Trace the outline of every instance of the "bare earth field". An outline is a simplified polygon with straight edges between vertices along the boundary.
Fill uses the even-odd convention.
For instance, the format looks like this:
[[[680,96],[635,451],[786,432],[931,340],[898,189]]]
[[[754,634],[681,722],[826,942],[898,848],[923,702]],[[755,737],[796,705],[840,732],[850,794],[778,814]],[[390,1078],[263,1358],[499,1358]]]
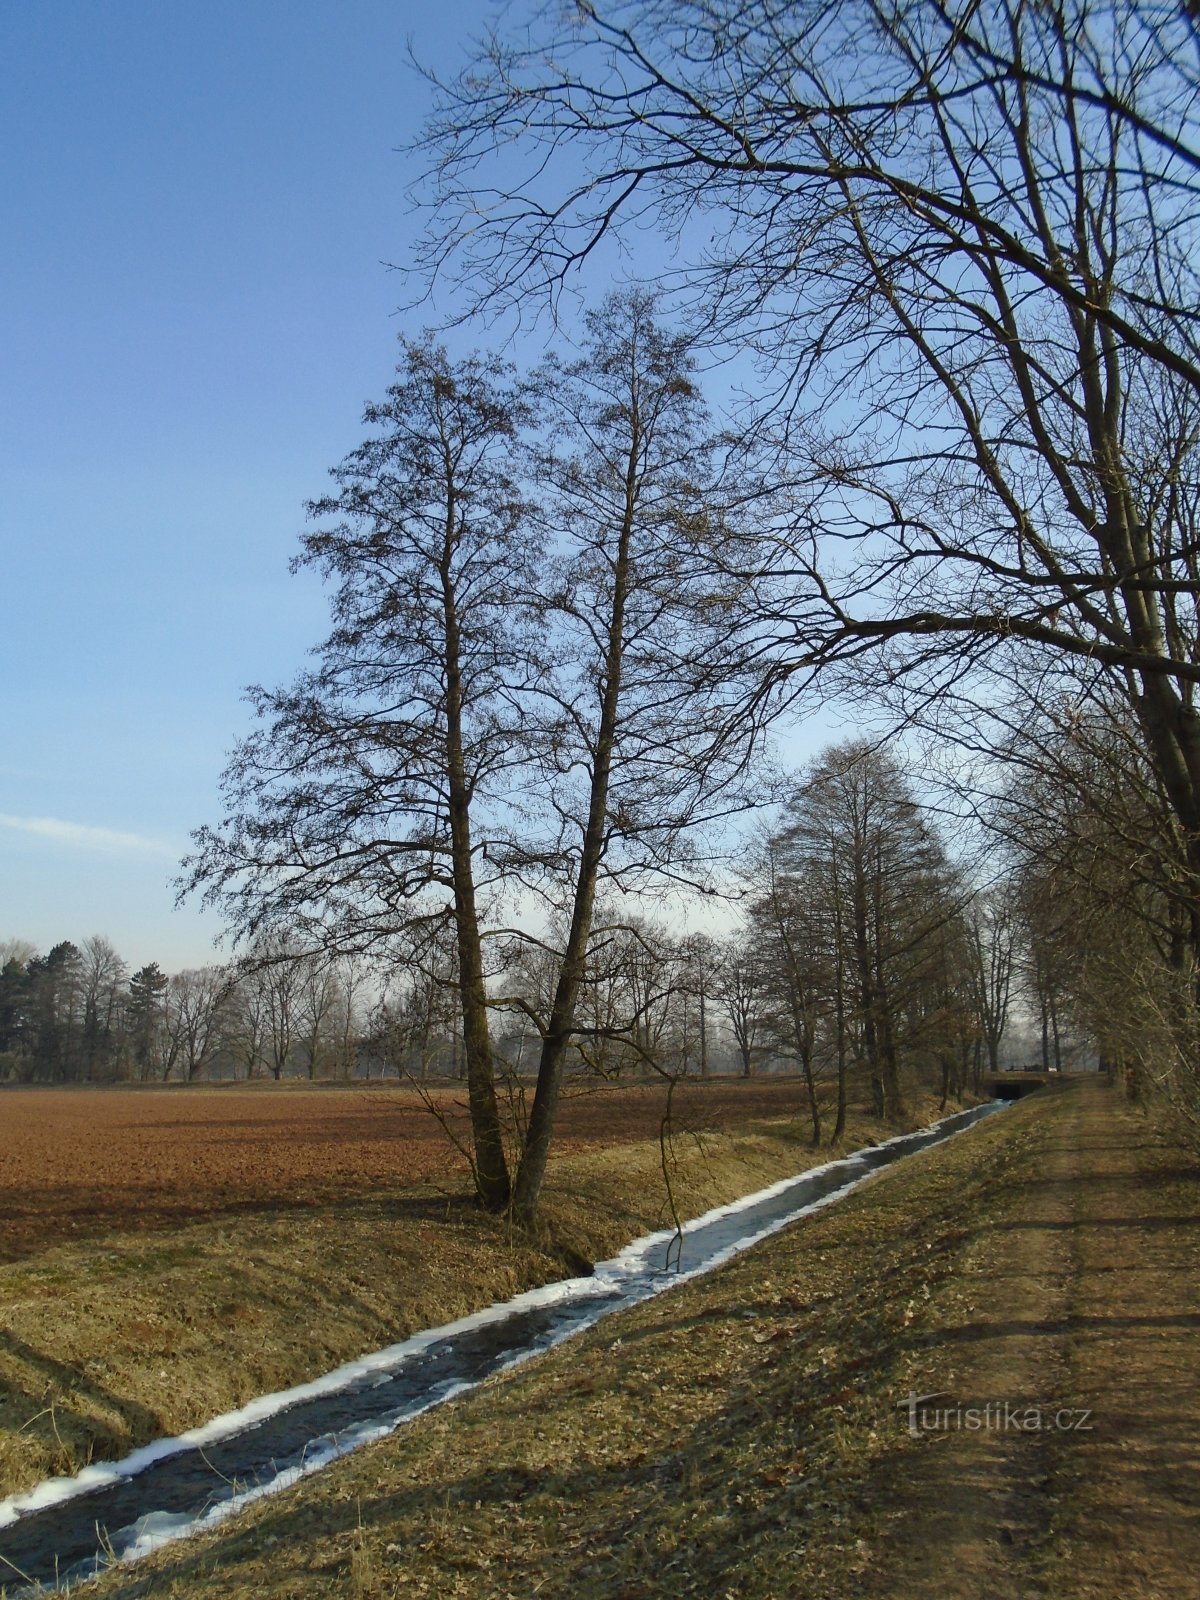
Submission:
[[[665,1101],[661,1087],[600,1090],[568,1097],[536,1234],[516,1234],[471,1203],[465,1166],[414,1091],[383,1086],[321,1087],[263,1085],[188,1089],[0,1090],[0,1496],[196,1425],[261,1395],[313,1378],[342,1362],[580,1269],[672,1219],[658,1138]],[[676,1094],[668,1169],[680,1216],[695,1215],[827,1158],[830,1150],[811,1151],[796,1082],[727,1080],[685,1088]],[[850,1146],[890,1131],[856,1112],[848,1128]],[[440,1094],[444,1112],[455,1115],[457,1091]],[[937,1108],[926,1100],[914,1109],[926,1121]]]
[[[55,1244],[117,1231],[167,1228],[196,1220],[302,1210],[419,1185],[461,1186],[466,1168],[414,1088],[381,1085],[263,1085],[0,1089],[0,1262],[19,1259]],[[556,1138],[556,1156],[657,1138],[664,1104],[660,1087],[626,1087],[567,1093]],[[796,1114],[802,1091],[794,1081],[722,1081],[680,1086],[674,1098],[674,1122],[681,1132],[726,1129]],[[464,1133],[463,1090],[434,1090],[439,1109]]]

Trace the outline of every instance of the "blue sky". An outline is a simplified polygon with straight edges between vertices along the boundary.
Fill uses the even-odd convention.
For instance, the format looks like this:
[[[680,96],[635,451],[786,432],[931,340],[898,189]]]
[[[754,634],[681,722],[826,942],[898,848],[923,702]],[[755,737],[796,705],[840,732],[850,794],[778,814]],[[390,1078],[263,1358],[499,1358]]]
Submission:
[[[248,724],[244,686],[288,679],[325,629],[325,603],[315,579],[287,575],[306,499],[324,488],[326,471],[359,439],[361,406],[388,384],[398,332],[416,332],[420,318],[395,312],[405,290],[383,263],[404,261],[414,226],[404,192],[416,169],[397,149],[419,129],[428,90],[406,61],[409,37],[422,59],[448,67],[491,10],[482,0],[450,0],[420,8],[393,0],[5,0],[0,9],[1,236],[0,535],[4,601],[0,645],[5,693],[0,758],[0,937],[25,936],[44,950],[57,940],[104,932],[135,967],[152,958],[168,969],[209,960],[219,924],[193,907],[173,912],[169,883],[191,827],[217,818],[217,782],[228,748]]]
[[[21,935],[41,945],[103,931],[134,964],[153,958],[170,967],[209,958],[217,923],[191,910],[173,914],[168,880],[191,827],[216,815],[216,784],[226,751],[247,720],[240,693],[249,681],[288,678],[324,629],[325,607],[315,581],[286,574],[307,497],[324,489],[324,471],[358,440],[361,405],[385,386],[392,368],[402,286],[382,263],[403,260],[410,228],[404,191],[413,169],[396,150],[418,127],[427,94],[405,59],[410,34],[422,55],[448,61],[485,12],[477,0],[420,8],[378,0],[205,0],[204,5],[137,0],[6,0],[0,11],[0,122],[5,156],[0,186],[0,288],[4,357],[0,375],[0,544],[3,578],[4,735],[0,746],[0,936]]]

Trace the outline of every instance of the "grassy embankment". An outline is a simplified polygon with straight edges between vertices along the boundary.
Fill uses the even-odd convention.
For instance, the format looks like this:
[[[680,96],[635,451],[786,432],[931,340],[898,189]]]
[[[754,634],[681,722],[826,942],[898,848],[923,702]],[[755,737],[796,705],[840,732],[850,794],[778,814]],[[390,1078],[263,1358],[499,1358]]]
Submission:
[[[579,1269],[670,1219],[658,1143],[645,1141],[563,1157],[552,1164],[542,1226],[535,1238],[515,1237],[471,1205],[464,1191],[431,1183],[399,1185],[309,1206],[159,1225],[147,1233],[104,1226],[98,1236],[60,1243],[0,1267],[0,1495],[20,1491],[53,1474],[74,1472],[91,1460],[118,1458],[148,1440],[182,1431],[263,1394],[310,1379],[349,1359]],[[691,1129],[672,1144],[670,1171],[679,1214],[694,1215],[830,1156],[809,1150],[802,1117],[733,1123],[724,1133],[693,1114]],[[853,1148],[888,1132],[861,1112],[851,1118],[846,1145]],[[928,1098],[913,1109],[927,1120],[937,1109]]]
[[[244,1515],[226,1531],[167,1549],[145,1564],[101,1579],[96,1600],[446,1596],[648,1600],[666,1595],[771,1600],[927,1595],[943,1600],[1171,1598],[1194,1593],[1200,1557],[1199,1399],[1194,1380],[1200,1346],[1198,1167],[1164,1127],[1123,1106],[1113,1091],[1091,1084],[1030,1099],[946,1145],[886,1171],[856,1193],[706,1277],[617,1317]],[[1084,1429],[990,1427],[909,1435],[902,1400],[911,1392],[946,1391],[944,1406],[1012,1403],[1023,1417],[1089,1410]]]

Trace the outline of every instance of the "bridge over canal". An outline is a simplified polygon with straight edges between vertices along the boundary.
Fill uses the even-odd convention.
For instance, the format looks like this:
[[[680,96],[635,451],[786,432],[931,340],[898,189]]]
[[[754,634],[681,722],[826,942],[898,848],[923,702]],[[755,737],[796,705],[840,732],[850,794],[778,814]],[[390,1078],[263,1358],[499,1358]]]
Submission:
[[[985,1072],[980,1079],[981,1089],[996,1098],[1010,1100],[1017,1099],[1051,1084],[1060,1084],[1083,1078],[1094,1079],[1104,1076],[1091,1069],[1079,1069],[1071,1071],[1051,1069],[1047,1070],[1040,1067],[1020,1067],[994,1072]]]

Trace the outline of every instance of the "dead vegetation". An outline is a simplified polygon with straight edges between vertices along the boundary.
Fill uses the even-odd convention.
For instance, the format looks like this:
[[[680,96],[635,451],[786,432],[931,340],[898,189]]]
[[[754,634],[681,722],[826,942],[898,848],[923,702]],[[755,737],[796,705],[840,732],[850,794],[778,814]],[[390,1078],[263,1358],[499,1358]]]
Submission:
[[[671,1223],[657,1134],[663,1096],[647,1090],[571,1100],[565,1121],[575,1153],[556,1160],[535,1234],[516,1232],[471,1203],[466,1182],[403,1182],[411,1166],[393,1121],[413,1111],[395,1092],[120,1094],[33,1091],[24,1104],[42,1112],[43,1194],[61,1193],[74,1151],[81,1154],[85,1121],[102,1124],[91,1167],[83,1159],[72,1183],[72,1205],[82,1209],[89,1173],[127,1153],[131,1188],[145,1193],[153,1223],[137,1229],[108,1222],[114,1194],[98,1192],[91,1237],[73,1237],[0,1267],[0,1495],[189,1428],[262,1394],[308,1380],[346,1360],[602,1260],[639,1234]],[[829,1156],[808,1150],[800,1124],[786,1114],[800,1101],[797,1084],[742,1085],[725,1083],[681,1095],[668,1153],[673,1192],[684,1216],[697,1214]],[[249,1209],[231,1209],[229,1174],[252,1158],[238,1152],[239,1138],[251,1144],[266,1194]],[[377,1143],[391,1151],[395,1169],[386,1183],[358,1120],[378,1116]],[[885,1131],[861,1116],[851,1125],[851,1144]],[[208,1147],[209,1187],[202,1187],[193,1139]],[[134,1166],[139,1128],[156,1157]],[[174,1194],[189,1210],[172,1224],[167,1203]],[[11,1161],[6,1199],[17,1204]],[[277,1197],[304,1188],[295,1204]]]
[[[466,1168],[417,1089],[393,1083],[352,1085],[256,1084],[0,1090],[0,1261],[17,1259],[75,1239],[173,1228],[201,1219],[227,1218],[232,1227],[249,1216],[306,1211],[427,1184],[459,1194]],[[600,1087],[590,1084],[575,1087],[563,1101],[560,1146],[562,1155],[658,1137],[663,1093],[653,1086]],[[681,1085],[676,1097],[679,1130],[726,1127],[795,1114],[798,1086],[784,1079],[757,1079],[747,1083],[727,1079]],[[466,1132],[463,1086],[431,1088],[428,1095],[452,1127]]]
[[[711,1275],[617,1317],[247,1514],[223,1534],[173,1548],[100,1584],[98,1600],[361,1597],[460,1596],[489,1600],[528,1594],[585,1600],[723,1595],[733,1600],[817,1600],[907,1596],[1164,1600],[1191,1592],[1199,1552],[1192,1473],[1197,1416],[1196,1168],[1171,1140],[1098,1086],[1026,1101],[961,1138],[901,1166]],[[1095,1428],[1087,1433],[946,1433],[910,1439],[901,1401],[912,1390],[1092,1408]]]

